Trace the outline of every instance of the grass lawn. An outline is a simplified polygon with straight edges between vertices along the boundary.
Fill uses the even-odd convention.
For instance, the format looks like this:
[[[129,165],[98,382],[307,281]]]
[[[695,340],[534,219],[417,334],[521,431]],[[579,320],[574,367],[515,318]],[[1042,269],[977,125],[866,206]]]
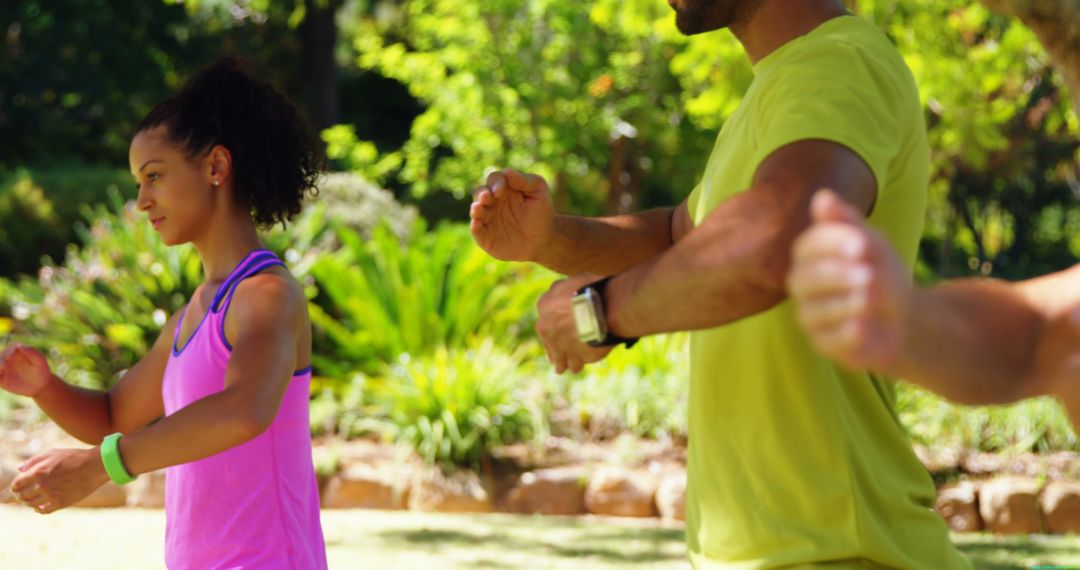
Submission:
[[[689,570],[684,558],[683,530],[648,520],[536,517],[505,515],[435,515],[401,512],[351,510],[322,513],[331,568],[381,570],[511,568],[550,569],[626,569]],[[0,506],[0,568],[27,568],[88,570],[162,568],[163,512],[147,510],[70,510],[45,517],[12,506]],[[961,548],[982,569],[1024,568],[1048,565],[1080,568],[1080,538],[1038,536],[1006,539],[977,535],[956,536]]]

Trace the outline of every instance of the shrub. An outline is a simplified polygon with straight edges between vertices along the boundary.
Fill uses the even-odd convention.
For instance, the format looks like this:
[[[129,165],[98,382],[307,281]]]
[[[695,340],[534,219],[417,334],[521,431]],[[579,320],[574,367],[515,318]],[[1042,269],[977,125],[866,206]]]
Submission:
[[[316,331],[316,365],[332,377],[347,378],[357,371],[378,376],[386,364],[396,362],[403,353],[417,359],[439,348],[465,348],[473,337],[492,337],[510,346],[532,337],[535,300],[550,286],[551,273],[533,266],[495,261],[474,244],[465,225],[443,225],[428,233],[419,222],[410,241],[402,245],[386,226],[378,226],[366,242],[356,231],[338,227],[337,234],[343,245],[339,251],[318,257],[310,268],[318,294],[310,308]]]
[[[1080,444],[1065,412],[1057,401],[1051,398],[1030,399],[1009,406],[969,407],[955,405],[915,386],[900,384],[897,389],[897,409],[901,420],[914,442],[930,447],[959,447],[991,452],[1074,450],[1080,451]]]
[[[549,378],[553,407],[567,410],[574,424],[570,429],[585,428],[592,437],[605,438],[627,431],[643,437],[660,438],[668,437],[683,438],[687,432],[687,402],[689,382],[689,366],[685,333],[644,338],[633,349],[615,348],[603,361],[587,366],[581,375],[560,377],[553,374]]]
[[[319,193],[316,199],[308,203],[303,211],[285,231],[276,231],[263,236],[268,248],[286,254],[295,265],[307,259],[306,267],[314,257],[339,249],[341,244],[333,227],[338,226],[354,231],[365,239],[370,238],[375,228],[381,225],[387,226],[395,237],[401,242],[407,242],[416,223],[417,209],[398,203],[392,193],[371,184],[356,174],[339,172],[326,174],[319,182]]]
[[[389,431],[396,440],[413,448],[429,463],[479,468],[495,447],[526,440],[535,432],[534,416],[518,393],[533,369],[523,350],[510,354],[496,348],[494,340],[490,338],[467,349],[437,349],[424,357],[413,359],[406,356],[389,368],[374,396],[387,412]]]
[[[167,247],[134,206],[112,187],[105,204],[80,207],[89,224],[76,224],[74,230],[81,245],[69,244],[63,265],[48,264],[40,270],[36,280],[25,275],[14,281],[0,279],[0,341],[6,334],[46,351],[60,375],[82,385],[102,388],[111,385],[117,374],[135,363],[155,340],[169,316],[184,305],[203,278],[201,262],[192,246]],[[264,237],[268,246],[291,260],[294,272],[303,280],[308,266],[323,253],[319,244],[329,241],[331,224],[343,224],[368,233],[380,217],[369,209],[365,217],[351,214],[339,204],[352,199],[370,200],[400,227],[413,219],[411,211],[395,203],[388,193],[358,182],[353,175],[331,175],[327,193],[331,208],[321,205],[309,209],[284,231],[275,231]]]
[[[118,373],[137,362],[156,338],[170,314],[182,306],[202,279],[202,265],[191,246],[167,247],[132,204],[125,206],[119,193],[111,192],[111,208],[101,205],[85,209],[86,218],[94,220],[91,226],[76,226],[84,247],[70,246],[63,266],[47,265],[41,269],[37,280],[22,276],[16,283],[0,279],[0,297],[5,313],[11,316],[12,337],[46,351],[59,375],[80,385],[101,388],[111,385]]]
[[[117,192],[129,197],[134,196],[130,175],[119,169],[70,164],[51,166],[47,168],[23,168],[0,176],[0,277],[35,273],[46,257],[56,261],[61,259],[68,244],[81,238],[76,229],[77,224],[83,219],[83,205],[109,204],[109,192]]]

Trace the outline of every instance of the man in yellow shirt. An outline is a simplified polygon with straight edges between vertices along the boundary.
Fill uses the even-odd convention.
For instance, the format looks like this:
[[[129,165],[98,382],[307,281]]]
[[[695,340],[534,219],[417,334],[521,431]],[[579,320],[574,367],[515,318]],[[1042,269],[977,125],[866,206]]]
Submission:
[[[826,186],[869,218],[911,266],[925,210],[929,155],[921,106],[913,78],[893,46],[871,23],[847,14],[841,0],[671,0],[680,30],[690,34],[730,27],[754,64],[755,78],[738,110],[725,121],[698,187],[679,207],[596,220],[555,214],[543,179],[507,170],[490,176],[471,207],[472,229],[476,241],[497,259],[534,261],[573,277],[555,284],[539,303],[538,333],[557,371],[576,370],[605,356],[614,344],[632,344],[638,336],[690,329],[689,472],[687,532],[691,560],[696,568],[885,567],[944,570],[969,567],[950,542],[944,522],[932,511],[935,488],[913,453],[895,416],[892,382],[879,376],[844,371],[817,353],[799,326],[785,290],[792,241],[808,224],[808,205],[813,192]]]

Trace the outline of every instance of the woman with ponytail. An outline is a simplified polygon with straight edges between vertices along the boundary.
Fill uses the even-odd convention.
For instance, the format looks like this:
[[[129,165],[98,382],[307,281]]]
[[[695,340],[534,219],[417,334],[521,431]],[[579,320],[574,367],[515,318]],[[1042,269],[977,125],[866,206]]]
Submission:
[[[233,60],[223,60],[195,74],[178,94],[155,107],[140,124],[130,146],[129,165],[138,185],[138,207],[168,245],[192,243],[202,259],[205,277],[185,308],[172,316],[151,350],[106,393],[71,386],[53,374],[43,354],[25,346],[9,346],[0,357],[0,388],[32,398],[44,412],[71,435],[96,447],[46,451],[26,461],[11,490],[24,505],[46,515],[71,505],[110,480],[122,485],[145,473],[166,468],[166,565],[173,569],[325,569],[325,548],[319,517],[319,496],[312,460],[308,415],[311,333],[304,291],[278,258],[261,246],[257,228],[283,224],[299,212],[322,167],[320,152],[293,107],[278,91],[242,72]]]

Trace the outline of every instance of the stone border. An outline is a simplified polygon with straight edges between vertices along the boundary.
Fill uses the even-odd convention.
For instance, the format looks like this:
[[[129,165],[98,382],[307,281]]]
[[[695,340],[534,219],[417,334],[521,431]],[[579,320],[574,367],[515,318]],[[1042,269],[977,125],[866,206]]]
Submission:
[[[522,471],[515,466],[498,474],[479,475],[467,470],[448,474],[424,464],[414,455],[393,446],[360,440],[316,446],[316,463],[325,474],[318,476],[323,509],[357,508],[433,512],[483,513],[494,512],[565,516],[594,515],[685,521],[686,470],[684,453],[663,449],[639,455],[629,466],[619,463],[617,455],[594,447],[568,454],[564,448],[546,458],[565,464]],[[955,479],[959,476],[984,477],[947,484],[939,488],[935,509],[954,532],[990,532],[998,534],[1080,533],[1080,455],[1064,452],[1045,455],[997,456],[983,453],[937,450],[933,455],[917,447],[916,452],[931,473],[942,479]],[[86,508],[163,508],[166,476],[160,472],[140,477],[134,484],[121,488],[109,483],[75,506]],[[0,503],[16,503],[7,489],[17,472],[0,461]],[[534,463],[517,458],[509,462],[515,465]]]

